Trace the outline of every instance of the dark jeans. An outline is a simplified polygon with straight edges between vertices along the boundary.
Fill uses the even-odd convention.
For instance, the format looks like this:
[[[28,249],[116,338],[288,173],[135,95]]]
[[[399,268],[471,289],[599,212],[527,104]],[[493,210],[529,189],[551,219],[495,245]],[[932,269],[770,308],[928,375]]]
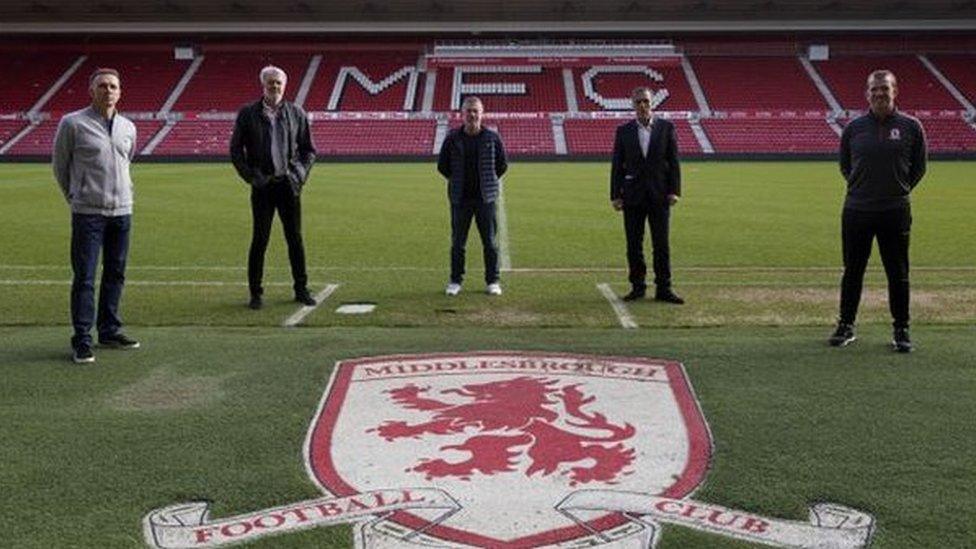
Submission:
[[[495,202],[486,203],[482,202],[466,202],[451,205],[451,223],[452,235],[451,258],[451,270],[450,281],[461,284],[465,270],[465,248],[472,219],[474,219],[482,242],[485,271],[485,284],[497,283],[499,279],[498,254],[499,250],[496,235],[496,206]]]
[[[646,290],[646,277],[647,267],[643,252],[644,226],[645,222],[649,223],[652,245],[654,281],[658,291],[671,289],[671,276],[669,236],[670,205],[647,202],[639,206],[624,206],[624,215],[629,273],[629,281],[635,290]]]
[[[102,273],[99,294],[96,325],[99,336],[115,335],[123,324],[118,312],[119,303],[123,289],[131,223],[131,215],[109,217],[100,215],[72,213],[71,259],[73,272],[71,292],[71,315],[74,332],[71,342],[74,349],[83,344],[92,345],[92,338],[89,332],[96,319],[94,282],[100,253],[104,250]]]
[[[268,245],[275,211],[277,211],[283,227],[294,284],[295,292],[307,291],[307,279],[305,255],[301,231],[301,210],[300,197],[296,196],[287,181],[276,180],[261,188],[252,190],[251,198],[253,229],[248,262],[248,281],[251,294],[259,296],[263,294],[262,284],[265,253]]]
[[[841,284],[840,321],[851,324],[855,322],[862,290],[864,273],[871,253],[873,241],[876,236],[888,284],[889,308],[896,328],[907,328],[909,324],[909,244],[912,219],[909,205],[902,208],[874,212],[844,209],[842,216],[842,232],[844,271]]]

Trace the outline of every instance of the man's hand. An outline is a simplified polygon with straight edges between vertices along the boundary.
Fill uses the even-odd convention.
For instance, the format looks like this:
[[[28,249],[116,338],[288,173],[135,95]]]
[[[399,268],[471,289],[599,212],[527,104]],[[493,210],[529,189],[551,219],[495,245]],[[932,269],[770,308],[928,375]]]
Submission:
[[[670,195],[667,195],[668,204],[672,206],[676,204],[679,200],[679,196],[674,194],[669,194]]]
[[[619,211],[623,209],[624,202],[622,198],[618,198],[620,199],[615,199],[611,201],[611,204],[614,210]]]

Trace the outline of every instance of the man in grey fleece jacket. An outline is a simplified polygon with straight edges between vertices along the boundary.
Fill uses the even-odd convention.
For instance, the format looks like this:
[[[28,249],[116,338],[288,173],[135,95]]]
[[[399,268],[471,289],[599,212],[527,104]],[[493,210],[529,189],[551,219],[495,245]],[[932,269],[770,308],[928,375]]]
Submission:
[[[118,308],[123,288],[132,212],[132,184],[129,167],[136,150],[136,127],[131,121],[117,113],[116,105],[121,95],[120,75],[115,69],[96,69],[90,78],[89,89],[93,101],[90,107],[64,115],[56,133],[53,155],[53,169],[56,180],[70,206],[72,223],[71,254],[73,277],[71,292],[71,315],[74,332],[71,342],[74,363],[88,363],[94,361],[90,331],[95,319],[95,299],[94,280],[100,252],[104,251],[103,270],[99,294],[96,325],[101,347],[136,348],[140,344],[122,333]]]

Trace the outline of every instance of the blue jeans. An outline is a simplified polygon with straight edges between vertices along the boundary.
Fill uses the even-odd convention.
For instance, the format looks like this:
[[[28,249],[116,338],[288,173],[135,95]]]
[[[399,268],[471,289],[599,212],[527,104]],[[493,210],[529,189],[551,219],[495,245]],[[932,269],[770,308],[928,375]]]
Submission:
[[[131,223],[131,215],[109,217],[100,215],[72,213],[71,257],[73,276],[71,291],[71,315],[74,332],[71,342],[74,349],[83,344],[92,345],[90,331],[95,319],[95,297],[94,282],[100,252],[104,251],[103,266],[97,313],[97,330],[100,337],[119,333],[122,323],[117,310],[123,289]]]
[[[462,283],[465,267],[465,248],[472,219],[476,222],[482,244],[485,269],[485,284],[497,283],[499,279],[499,271],[498,258],[499,249],[496,236],[496,206],[494,202],[465,202],[460,204],[451,204],[451,211],[452,245],[451,250],[451,270],[450,281],[456,283]]]

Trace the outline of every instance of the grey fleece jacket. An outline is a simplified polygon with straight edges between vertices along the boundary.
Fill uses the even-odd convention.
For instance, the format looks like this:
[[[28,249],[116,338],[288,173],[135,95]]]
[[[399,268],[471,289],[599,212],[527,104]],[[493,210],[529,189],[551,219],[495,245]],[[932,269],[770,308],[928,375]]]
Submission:
[[[130,163],[136,153],[136,127],[130,120],[116,113],[114,117],[110,135],[103,117],[90,106],[84,109],[67,114],[61,120],[56,134],[52,161],[55,178],[71,208],[74,213],[114,216],[128,215],[132,213],[133,196],[130,172]]]

